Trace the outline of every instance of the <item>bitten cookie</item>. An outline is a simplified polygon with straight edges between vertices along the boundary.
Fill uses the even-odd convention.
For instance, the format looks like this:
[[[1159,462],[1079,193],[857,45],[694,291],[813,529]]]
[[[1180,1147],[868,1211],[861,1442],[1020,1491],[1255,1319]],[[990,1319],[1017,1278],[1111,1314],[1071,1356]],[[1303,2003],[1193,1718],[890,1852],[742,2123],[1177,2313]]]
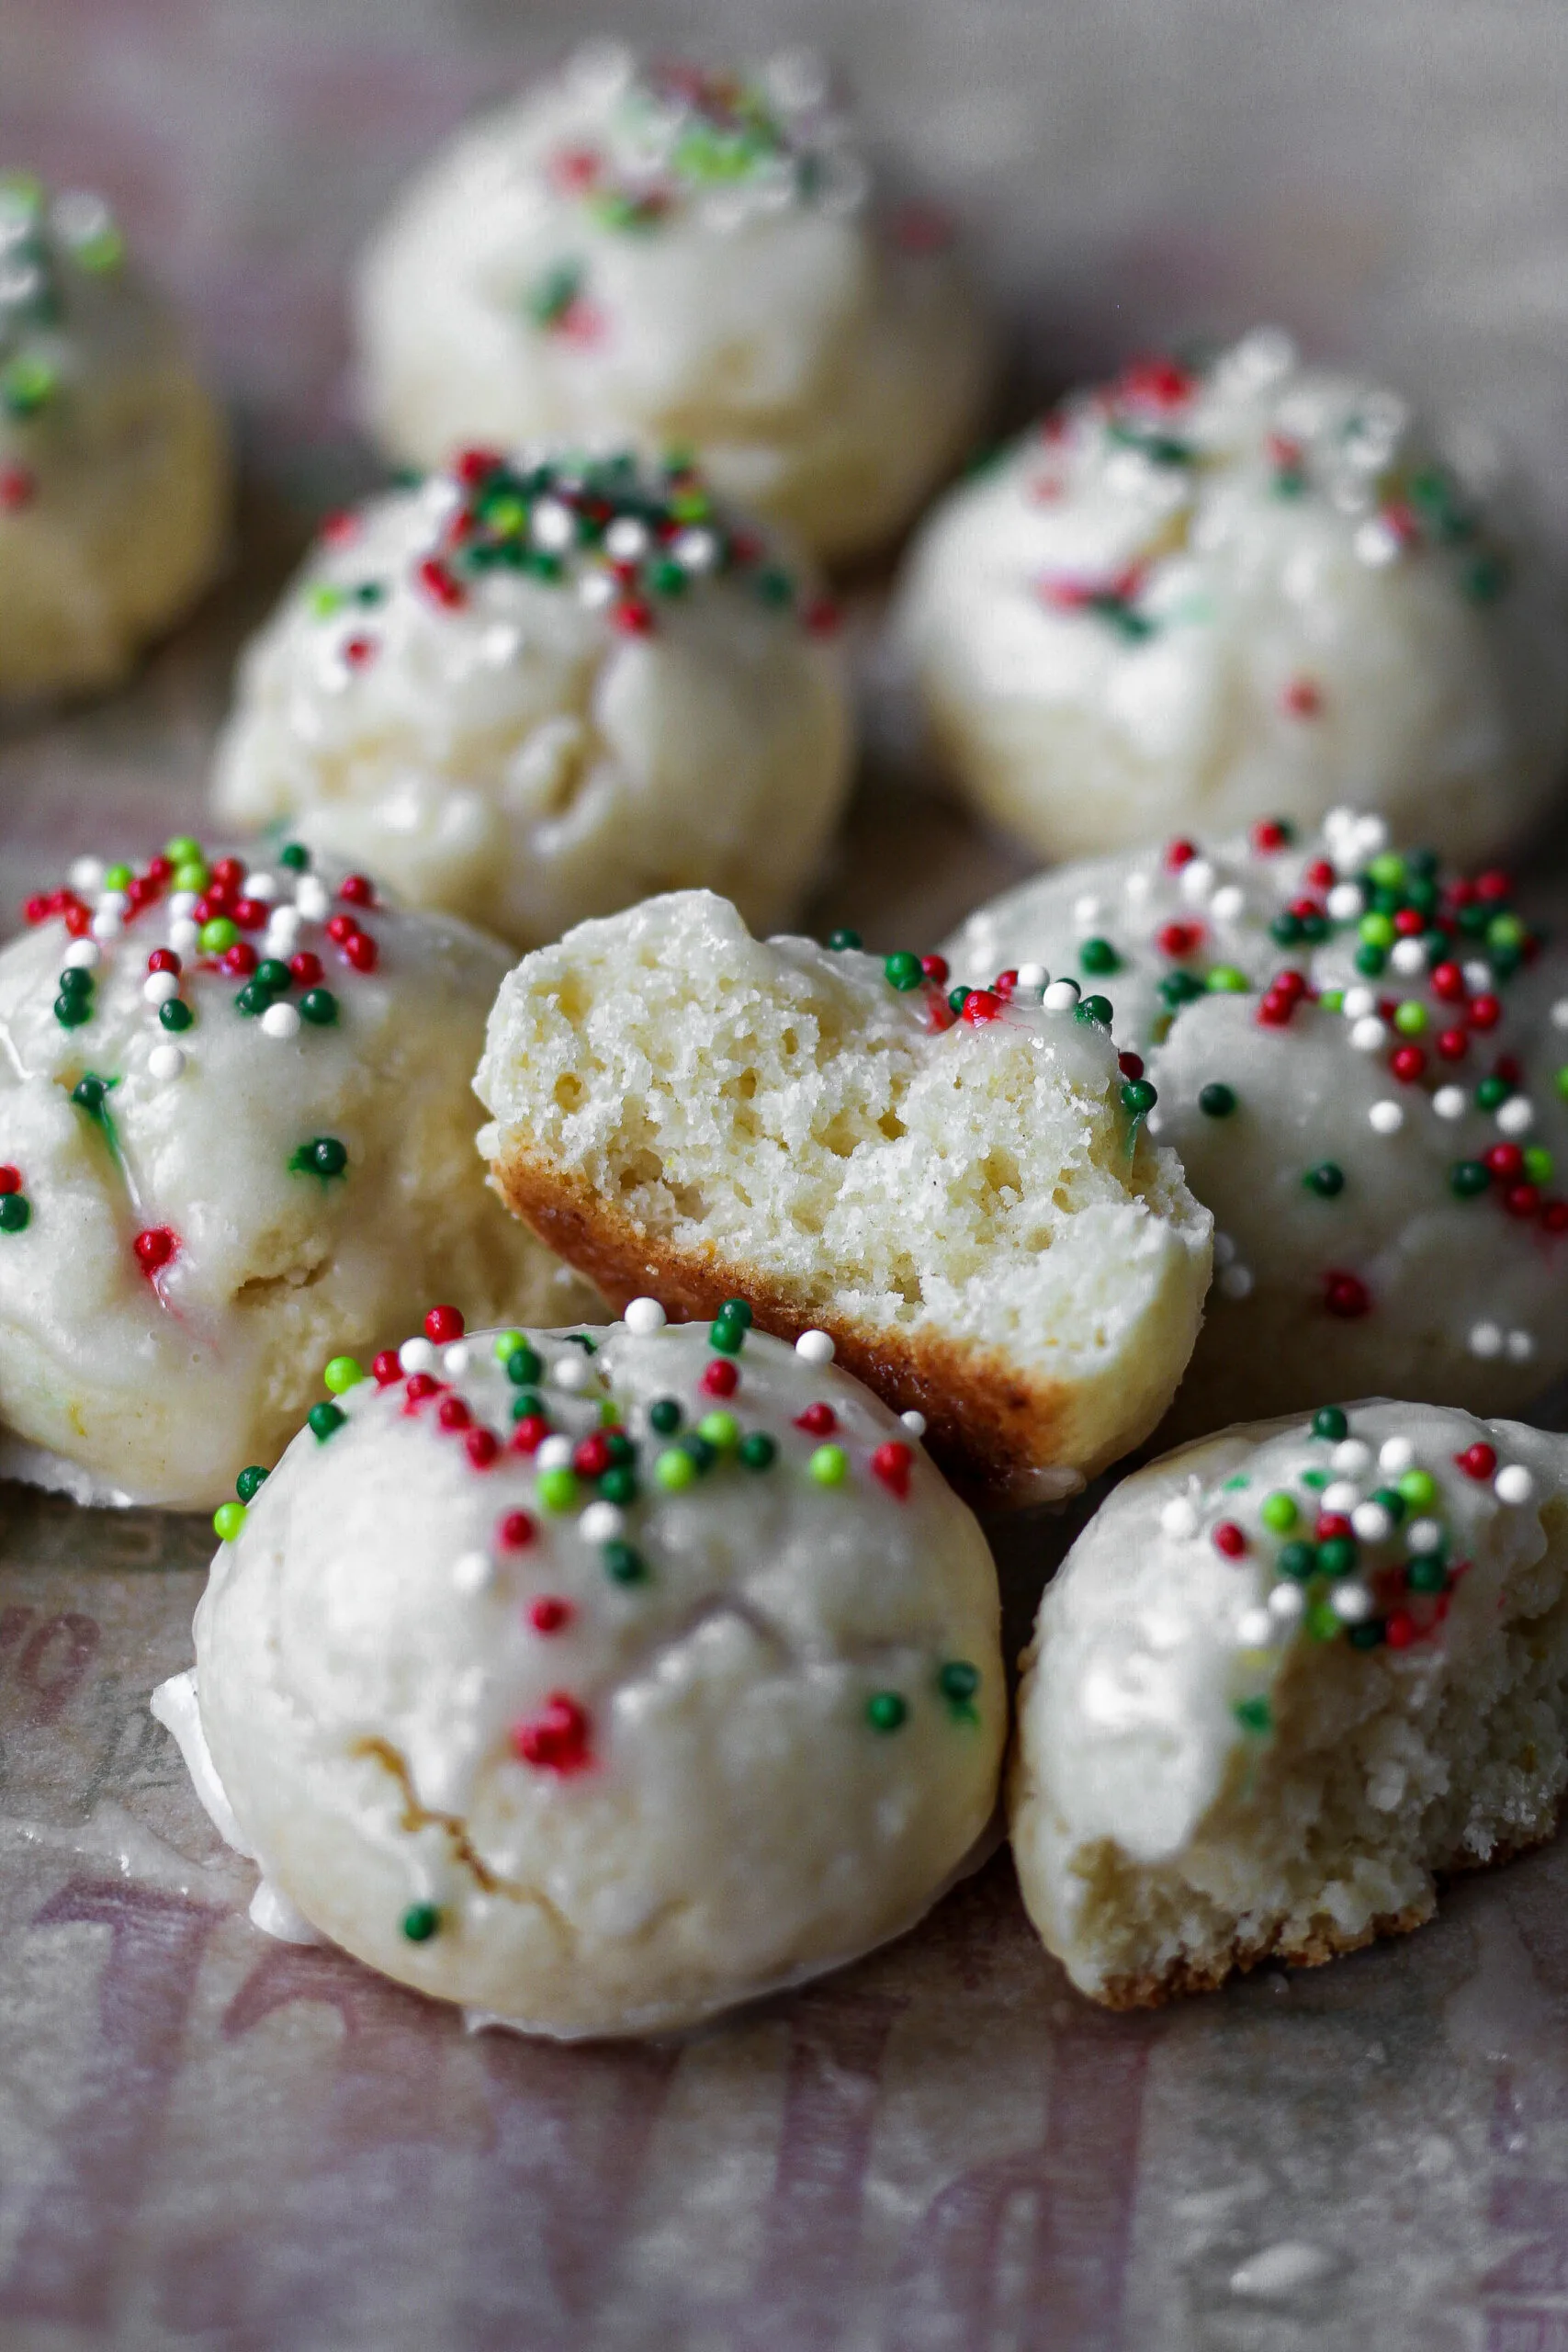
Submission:
[[[1190,841],[1047,873],[980,910],[947,947],[956,972],[975,983],[1003,971],[1107,992],[1119,1044],[1142,1058],[1160,1098],[1149,1127],[1178,1152],[1193,1192],[1214,1213],[1216,1274],[1205,1322],[1168,1427],[1177,1434],[1310,1405],[1325,1394],[1394,1393],[1486,1412],[1517,1410],[1568,1368],[1568,969],[1561,953],[1541,953],[1500,870],[1456,876],[1427,853],[1391,850],[1382,820],[1338,811],[1321,833],[1298,843],[1279,821],[1213,846]]]
[[[120,232],[100,198],[77,191],[51,196],[28,175],[0,175],[0,703],[106,686],[121,677],[144,642],[175,618],[213,573],[222,547],[231,503],[225,430],[168,314],[126,258]]]
[[[978,1527],[893,1416],[844,1374],[748,1329],[749,1309],[731,1301],[710,1329],[661,1329],[662,1310],[645,1299],[612,1329],[486,1333],[466,1340],[450,1308],[365,1379],[354,1364],[329,1367],[338,1402],[322,1401],[266,1483],[218,1516],[223,1542],[196,1621],[197,1723],[184,1678],[154,1703],[188,1746],[199,1789],[221,1786],[214,1817],[263,1862],[272,1916],[282,1907],[392,1977],[535,2031],[565,2037],[668,2030],[846,1961],[914,1924],[959,1869],[991,1820],[1007,1718],[995,1571]]]
[[[463,133],[414,184],[367,254],[357,291],[363,407],[375,435],[393,458],[432,467],[475,440],[504,445],[558,431],[694,452],[723,491],[792,528],[821,556],[843,559],[884,541],[909,519],[971,433],[988,370],[988,338],[939,216],[917,207],[876,208],[852,123],[829,101],[821,68],[798,54],[741,74],[680,64],[640,64],[617,44],[593,42],[558,74]]]
[[[849,781],[852,725],[833,606],[765,535],[723,508],[689,468],[534,451],[509,458],[470,450],[451,471],[337,517],[242,665],[238,706],[218,752],[214,803],[224,820],[257,825],[286,818],[303,841],[384,874],[412,902],[466,915],[525,947],[553,938],[572,922],[681,883],[718,887],[764,923],[790,914],[834,827]]]
[[[91,1498],[210,1507],[244,1465],[272,1461],[310,1401],[311,1373],[334,1340],[370,1349],[403,1331],[437,1278],[460,1283],[490,1316],[514,1310],[556,1320],[593,1306],[595,1296],[489,1199],[473,1155],[478,1115],[468,1084],[506,953],[460,923],[392,910],[362,875],[316,874],[297,844],[266,870],[179,840],[141,869],[79,860],[68,888],[28,902],[29,930],[0,953],[0,1465]]]
[[[1459,858],[1483,855],[1521,833],[1560,784],[1568,738],[1563,588],[1478,459],[1465,473],[1431,451],[1397,395],[1366,381],[1301,366],[1286,336],[1259,330],[1200,370],[1164,360],[1136,364],[1111,384],[1076,396],[935,512],[910,557],[895,626],[942,755],[980,809],[1051,859],[1133,845],[1192,827],[1221,831],[1280,811],[1310,826],[1349,793]]]
[[[1192,1345],[1210,1266],[1210,1221],[1188,1193],[1175,1159],[1145,1139],[1153,1088],[1122,1077],[1099,1001],[1027,1006],[977,990],[946,994],[942,960],[750,937],[733,907],[703,892],[656,899],[525,957],[499,993],[476,1086],[493,1120],[479,1139],[503,1199],[614,1300],[655,1286],[674,1311],[704,1316],[730,1290],[750,1296],[762,1324],[789,1337],[820,1325],[851,1369],[893,1405],[925,1415],[936,1457],[976,1489],[1021,1501],[1066,1492],[1146,1435],[1167,1406]]]
[[[1210,1986],[1270,1955],[1311,1964],[1430,1917],[1440,1874],[1502,1860],[1551,1835],[1568,1771],[1568,1440],[1507,1422],[1483,1423],[1461,1412],[1381,1401],[1240,1430],[1167,1455],[1120,1485],[1076,1544],[1043,1600],[1022,1687],[1009,1805],[1020,1883],[1035,1926],[1079,1989],[1113,2007],[1143,2006]]]

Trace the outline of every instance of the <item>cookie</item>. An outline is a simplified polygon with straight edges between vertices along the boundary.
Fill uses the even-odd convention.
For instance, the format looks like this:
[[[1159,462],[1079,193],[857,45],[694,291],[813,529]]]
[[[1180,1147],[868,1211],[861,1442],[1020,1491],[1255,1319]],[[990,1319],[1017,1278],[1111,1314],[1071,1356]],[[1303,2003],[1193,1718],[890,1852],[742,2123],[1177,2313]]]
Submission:
[[[336,517],[242,665],[238,702],[216,757],[215,807],[224,822],[260,825],[284,818],[306,842],[383,874],[412,903],[462,914],[525,947],[554,938],[571,923],[679,883],[720,888],[762,923],[790,915],[834,828],[849,782],[853,723],[834,605],[769,536],[724,507],[689,467],[535,451],[507,458],[473,449],[449,472]]]
[[[1311,1964],[1430,1917],[1442,1874],[1500,1860],[1551,1836],[1568,1772],[1567,1440],[1508,1422],[1483,1422],[1453,1409],[1379,1401],[1240,1429],[1167,1455],[1121,1484],[1081,1535],[1043,1599],[1021,1692],[1009,1811],[1020,1881],[1033,1923],[1079,1989],[1113,2007],[1144,2006],[1211,1986],[1268,1957]]]
[[[956,974],[976,985],[1005,970],[1106,993],[1119,1045],[1140,1058],[1159,1096],[1150,1130],[1178,1152],[1193,1192],[1214,1213],[1217,1272],[1202,1331],[1168,1428],[1173,1435],[1317,1403],[1325,1395],[1395,1394],[1491,1413],[1517,1410],[1568,1369],[1568,965],[1539,942],[1499,868],[1457,876],[1428,852],[1393,850],[1383,820],[1338,810],[1321,833],[1298,841],[1281,821],[1213,845],[1184,837],[1156,849],[1049,872],[982,909],[947,946]]]
[[[705,1316],[732,1290],[750,1296],[761,1325],[789,1337],[821,1327],[846,1365],[893,1406],[925,1415],[936,1458],[974,1491],[1019,1502],[1065,1493],[1146,1435],[1168,1402],[1193,1342],[1210,1266],[1210,1221],[1187,1191],[1173,1156],[1145,1140],[1154,1089],[1122,1075],[1096,1000],[1029,1006],[982,991],[947,992],[942,962],[793,938],[757,942],[725,901],[696,892],[671,896],[578,930],[522,961],[498,996],[476,1086],[493,1121],[479,1138],[502,1197],[614,1301],[655,1287],[674,1312]]]
[[[143,644],[175,619],[212,575],[223,548],[231,505],[226,430],[165,309],[126,256],[121,232],[100,198],[77,190],[51,195],[30,175],[0,175],[0,705],[104,687],[122,677]]]
[[[641,1300],[612,1329],[476,1334],[448,1307],[367,1378],[347,1364],[266,1481],[218,1516],[223,1542],[196,1620],[196,1714],[186,1677],[154,1706],[181,1734],[220,1826],[263,1862],[264,1916],[323,1935],[398,1980],[530,2030],[565,2037],[665,2031],[848,1960],[913,1924],[959,1870],[991,1820],[1006,1725],[996,1573],[978,1527],[898,1421],[841,1371],[748,1329],[749,1309],[733,1300],[711,1328],[666,1329],[658,1305]]]
[[[1463,466],[1437,454],[1396,394],[1363,379],[1302,366],[1286,336],[1262,329],[1200,368],[1163,359],[1135,364],[1111,383],[1077,395],[937,509],[911,552],[894,628],[943,760],[984,814],[1053,860],[1135,845],[1195,828],[1219,833],[1280,812],[1310,827],[1349,795],[1457,858],[1483,857],[1519,835],[1552,798],[1568,741],[1562,587],[1476,449]]]
[[[66,888],[28,902],[28,929],[0,953],[0,1464],[89,1498],[210,1508],[245,1465],[272,1461],[310,1399],[313,1370],[334,1340],[365,1350],[398,1337],[438,1277],[462,1284],[491,1317],[515,1309],[555,1321],[592,1307],[595,1297],[488,1197],[473,1149],[479,1112],[468,1085],[506,951],[460,922],[394,910],[364,875],[316,870],[297,843],[268,868],[205,854],[186,837],[141,867],[78,860]]]
[[[885,541],[909,519],[967,441],[987,379],[989,341],[942,219],[926,208],[876,203],[854,125],[829,98],[821,67],[797,53],[752,72],[639,62],[619,45],[596,41],[503,109],[466,130],[412,186],[367,253],[356,293],[362,407],[375,436],[393,458],[430,467],[473,441],[504,446],[558,432],[694,453],[723,492],[791,528],[821,557],[842,560]]]

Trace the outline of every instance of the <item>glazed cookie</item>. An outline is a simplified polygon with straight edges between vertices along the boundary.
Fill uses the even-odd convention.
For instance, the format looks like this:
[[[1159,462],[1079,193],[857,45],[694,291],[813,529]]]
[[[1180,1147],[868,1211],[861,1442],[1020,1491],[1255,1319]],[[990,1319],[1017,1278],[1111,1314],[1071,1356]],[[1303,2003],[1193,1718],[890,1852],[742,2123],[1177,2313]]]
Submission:
[[[708,883],[733,895],[759,922],[784,920],[809,879],[838,817],[849,779],[852,720],[833,605],[758,530],[722,509],[689,468],[533,452],[506,460],[474,450],[448,472],[337,518],[242,666],[239,705],[218,752],[215,803],[224,820],[254,825],[286,817],[305,842],[381,872],[412,902],[469,916],[524,947],[555,938],[572,922],[679,883]]]
[[[841,1371],[748,1329],[749,1309],[733,1300],[709,1329],[662,1329],[662,1310],[644,1299],[611,1329],[461,1337],[450,1308],[366,1379],[355,1363],[328,1367],[337,1402],[321,1402],[267,1482],[217,1516],[224,1540],[196,1620],[197,1721],[186,1679],[154,1703],[183,1738],[220,1826],[263,1861],[263,1917],[312,1928],[395,1978],[528,2030],[565,2037],[668,2030],[844,1962],[911,1926],[949,1883],[990,1823],[1007,1720],[995,1570],[976,1523],[924,1458],[916,1437]]]
[[[1492,491],[1430,452],[1395,394],[1361,380],[1301,367],[1286,336],[1259,330],[1199,371],[1166,360],[1134,365],[1112,384],[1075,397],[936,512],[911,555],[895,625],[942,754],[985,813],[1052,859],[1140,843],[1193,826],[1222,831],[1280,810],[1310,826],[1349,792],[1460,858],[1487,854],[1529,825],[1560,783],[1568,735],[1562,589]]]
[[[245,1464],[272,1460],[310,1400],[309,1373],[335,1337],[365,1349],[397,1336],[436,1279],[460,1282],[491,1317],[513,1309],[556,1321],[594,1306],[594,1295],[489,1200],[473,1159],[478,1114],[468,1084],[506,953],[462,924],[385,907],[363,875],[320,876],[297,845],[265,872],[180,839],[141,870],[80,860],[66,888],[28,902],[29,930],[0,953],[0,1468],[95,1499],[210,1506]]]
[[[363,404],[375,436],[396,459],[434,467],[473,440],[502,444],[564,431],[696,453],[721,489],[793,529],[821,556],[840,560],[883,542],[909,519],[971,433],[987,374],[988,340],[940,219],[919,207],[876,210],[852,124],[829,102],[820,67],[797,55],[745,74],[637,62],[617,44],[593,42],[557,75],[463,133],[412,187],[367,254],[357,292]]]
[[[1079,1538],[1043,1600],[1021,1690],[1009,1806],[1020,1883],[1035,1926],[1079,1989],[1113,2007],[1141,2006],[1212,1985],[1270,1955],[1311,1964],[1430,1917],[1440,1875],[1500,1860],[1552,1835],[1568,1770],[1568,1439],[1457,1411],[1379,1401],[1243,1429],[1167,1455],[1119,1486]]]
[[[1154,1089],[1122,1076],[1098,1001],[1028,1006],[977,990],[947,995],[942,959],[863,955],[844,933],[827,950],[806,939],[752,940],[732,906],[706,894],[687,892],[581,927],[521,963],[498,996],[476,1085],[494,1121],[479,1138],[503,1199],[614,1300],[652,1284],[684,1315],[707,1315],[728,1291],[745,1291],[764,1325],[791,1338],[818,1324],[886,1402],[926,1416],[936,1457],[975,1489],[1018,1502],[1064,1494],[1145,1436],[1167,1407],[1192,1345],[1210,1266],[1210,1221],[1188,1193],[1174,1157],[1145,1140]]]
[[[1342,811],[1303,844],[1277,820],[1213,847],[1190,842],[1045,874],[976,915],[947,948],[956,972],[974,983],[1000,973],[1109,994],[1118,1044],[1143,1061],[1160,1099],[1149,1128],[1178,1151],[1192,1191],[1214,1213],[1216,1278],[1204,1327],[1172,1415],[1171,1431],[1194,1432],[1254,1414],[1303,1408],[1325,1394],[1393,1393],[1491,1412],[1517,1409],[1568,1368],[1568,964],[1539,948],[1501,871],[1454,877],[1428,853],[1391,851],[1383,821]]]
[[[176,617],[212,574],[222,548],[230,507],[225,429],[165,311],[125,258],[120,232],[101,198],[76,191],[50,198],[30,175],[0,175],[0,703],[101,687],[120,678],[143,643]]]

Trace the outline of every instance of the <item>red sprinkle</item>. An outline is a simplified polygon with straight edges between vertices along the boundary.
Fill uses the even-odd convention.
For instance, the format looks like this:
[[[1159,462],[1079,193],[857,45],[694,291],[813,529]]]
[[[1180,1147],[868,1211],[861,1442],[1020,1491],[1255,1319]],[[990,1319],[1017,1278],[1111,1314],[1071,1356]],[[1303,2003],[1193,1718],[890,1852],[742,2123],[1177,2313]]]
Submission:
[[[583,1708],[565,1692],[552,1692],[541,1714],[515,1727],[512,1735],[512,1746],[519,1759],[535,1767],[566,1774],[585,1769],[592,1760],[589,1750],[590,1721]]]
[[[1247,1540],[1242,1528],[1234,1521],[1222,1521],[1213,1529],[1212,1539],[1215,1548],[1225,1556],[1233,1558],[1242,1556],[1247,1550]]]
[[[549,1424],[546,1416],[534,1414],[523,1417],[514,1426],[512,1441],[513,1450],[527,1455],[533,1454],[549,1433]]]
[[[1195,953],[1201,944],[1204,935],[1203,925],[1196,922],[1171,922],[1162,926],[1156,935],[1156,944],[1160,952],[1170,958],[1183,958]]]
[[[1489,1030],[1495,1026],[1502,1015],[1503,1007],[1499,999],[1490,993],[1480,995],[1471,1001],[1468,1011],[1471,1026],[1483,1030]]]
[[[149,956],[147,967],[149,974],[168,973],[178,975],[182,969],[181,961],[177,954],[169,948],[158,948]]]
[[[407,1399],[410,1407],[415,1407],[438,1391],[440,1385],[430,1374],[420,1372],[409,1376],[406,1390]]]
[[[1483,1442],[1477,1442],[1453,1457],[1455,1464],[1466,1476],[1478,1482],[1489,1481],[1495,1470],[1497,1457],[1494,1447]]]
[[[1396,933],[1404,937],[1414,936],[1422,933],[1427,927],[1426,918],[1414,908],[1406,908],[1399,910],[1393,919]]]
[[[706,1365],[701,1377],[700,1385],[705,1392],[715,1396],[727,1397],[734,1394],[739,1385],[739,1375],[738,1368],[731,1360],[716,1356]]]
[[[475,487],[503,466],[504,459],[499,453],[484,447],[468,447],[458,453],[453,464],[453,469],[458,481],[468,487]]]
[[[489,1428],[474,1427],[468,1431],[465,1441],[465,1447],[470,1464],[477,1469],[488,1468],[497,1458],[501,1451],[501,1442]]]
[[[1480,899],[1491,902],[1506,900],[1511,897],[1513,886],[1510,875],[1500,869],[1487,869],[1475,877],[1475,893]]]
[[[572,1605],[566,1600],[552,1596],[541,1596],[531,1603],[527,1613],[528,1621],[535,1630],[542,1634],[551,1634],[561,1630],[570,1623],[574,1614]]]
[[[247,869],[243,861],[232,855],[226,855],[215,860],[209,870],[211,883],[226,890],[238,888],[245,880]]]
[[[351,915],[340,912],[329,918],[326,926],[328,935],[334,943],[342,944],[356,934],[359,926]]]
[[[1528,1182],[1510,1186],[1504,1195],[1504,1206],[1508,1214],[1519,1219],[1533,1218],[1540,1204],[1540,1195],[1538,1187]]]
[[[343,659],[349,667],[355,669],[366,666],[373,658],[377,650],[377,640],[362,636],[356,636],[345,641],[342,648]]]
[[[1197,855],[1197,849],[1193,842],[1184,838],[1178,838],[1169,843],[1165,854],[1165,864],[1168,871],[1179,871]]]
[[[458,1430],[468,1428],[471,1418],[468,1407],[461,1397],[453,1394],[444,1396],[438,1409],[437,1418],[441,1428],[449,1430]]]
[[[1404,1083],[1412,1083],[1424,1074],[1427,1065],[1427,1058],[1424,1049],[1413,1044],[1406,1044],[1396,1048],[1391,1056],[1389,1067],[1395,1079]]]
[[[372,1369],[378,1386],[385,1387],[395,1384],[400,1377],[400,1365],[398,1351],[394,1350],[384,1350],[378,1353],[374,1360]]]
[[[818,595],[809,599],[802,609],[801,621],[807,634],[819,638],[830,638],[838,633],[841,626],[841,612],[836,602],[828,596]]]
[[[573,1451],[572,1466],[579,1476],[588,1478],[597,1478],[609,1469],[612,1459],[606,1437],[596,1430],[580,1442]]]
[[[1352,1524],[1348,1515],[1337,1512],[1323,1512],[1318,1515],[1314,1529],[1314,1540],[1321,1542],[1349,1539],[1353,1532]]]
[[[1118,1067],[1122,1075],[1128,1080],[1135,1080],[1143,1077],[1145,1066],[1142,1057],[1129,1049],[1118,1055]]]
[[[170,1263],[178,1252],[178,1238],[171,1227],[146,1228],[136,1236],[133,1244],[134,1253],[143,1272],[151,1278]]]
[[[434,1344],[442,1345],[458,1340],[464,1336],[465,1323],[461,1312],[453,1306],[442,1304],[431,1306],[423,1320],[424,1334]]]
[[[961,1019],[973,1025],[979,1025],[995,1018],[1002,1012],[1003,1000],[991,991],[975,989],[968,992],[961,1010]]]
[[[1258,822],[1252,828],[1251,840],[1254,850],[1260,854],[1274,854],[1287,847],[1291,837],[1289,828],[1280,821],[1265,820]]]
[[[654,631],[654,616],[650,606],[640,599],[626,598],[615,605],[609,614],[612,626],[621,634],[637,637],[648,637]]]
[[[419,583],[436,603],[446,609],[457,609],[468,603],[467,592],[463,585],[436,557],[424,559],[417,567],[416,577]]]
[[[28,469],[19,465],[0,466],[0,510],[16,513],[29,503],[36,493],[36,480]]]
[[[1540,1217],[1543,1227],[1548,1231],[1555,1234],[1568,1231],[1568,1202],[1559,1198],[1550,1198],[1541,1204]]]
[[[1304,880],[1314,888],[1325,892],[1335,884],[1337,877],[1336,868],[1330,861],[1319,859],[1311,863],[1305,870]]]
[[[1508,1142],[1501,1142],[1489,1148],[1483,1156],[1483,1163],[1494,1176],[1502,1181],[1516,1180],[1522,1175],[1524,1168],[1523,1151],[1518,1145]]]
[[[259,959],[254,947],[248,942],[237,942],[222,953],[220,962],[223,970],[231,977],[244,978],[254,972]]]
[[[0,1194],[14,1194],[23,1190],[23,1181],[20,1171],[12,1164],[0,1165]]]
[[[1323,703],[1322,690],[1315,681],[1303,675],[1292,679],[1284,689],[1281,697],[1281,706],[1287,715],[1300,718],[1312,718],[1319,715]]]
[[[1385,1623],[1385,1639],[1389,1647],[1399,1650],[1409,1646],[1417,1638],[1417,1628],[1412,1615],[1401,1610],[1390,1615]]]
[[[938,987],[942,987],[947,983],[950,974],[948,960],[939,955],[931,954],[920,956],[920,964],[923,976],[930,982]]]
[[[350,873],[343,881],[337,893],[339,899],[347,904],[370,908],[376,905],[374,886],[369,878],[361,873]]]
[[[378,960],[378,944],[370,934],[357,931],[344,943],[342,951],[349,964],[359,972],[367,973],[375,969]]]
[[[1359,1319],[1370,1312],[1372,1305],[1371,1295],[1364,1283],[1352,1273],[1335,1271],[1325,1275],[1324,1303],[1328,1312],[1340,1319]]]
[[[257,929],[265,926],[271,910],[266,902],[243,896],[235,900],[232,910],[232,919],[243,929]]]
[[[497,1532],[499,1541],[505,1549],[525,1549],[535,1539],[536,1532],[535,1522],[526,1511],[516,1510],[505,1514],[500,1521]]]
[[[1450,1028],[1439,1033],[1435,1040],[1436,1050],[1443,1059],[1452,1061],[1462,1060],[1468,1050],[1469,1039],[1465,1031],[1456,1028]]]
[[[303,988],[312,987],[320,982],[323,975],[323,967],[320,958],[310,951],[300,951],[288,958],[288,969],[294,980]]]
[[[824,1401],[813,1401],[796,1418],[795,1426],[816,1437],[826,1437],[834,1431],[838,1426],[836,1415],[832,1408]]]
[[[908,1495],[914,1458],[912,1448],[899,1441],[887,1441],[877,1447],[871,1455],[870,1465],[874,1475],[892,1492],[901,1499]]]

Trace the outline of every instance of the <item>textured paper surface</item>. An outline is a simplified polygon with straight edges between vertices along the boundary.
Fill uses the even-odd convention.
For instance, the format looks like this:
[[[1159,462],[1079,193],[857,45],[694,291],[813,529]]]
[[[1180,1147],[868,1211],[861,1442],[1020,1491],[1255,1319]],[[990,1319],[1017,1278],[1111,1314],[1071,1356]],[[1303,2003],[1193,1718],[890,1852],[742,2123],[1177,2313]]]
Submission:
[[[219,1847],[146,1701],[180,1665],[210,1539],[201,1523],[152,1512],[96,1513],[0,1487],[0,2344],[8,2352],[196,2346],[202,2352],[1568,2352],[1568,1854],[1557,1849],[1459,1890],[1421,1936],[1308,1975],[1275,1972],[1157,2018],[1105,2018],[1072,1996],[1029,1931],[1002,1854],[902,1944],[835,1978],[678,2045],[564,2050],[483,2034],[330,1953],[267,1943],[244,1918],[254,1874]],[[717,27],[732,49],[826,38],[868,96],[877,127],[986,232],[988,272],[1017,319],[1021,382],[1040,386],[1177,329],[1271,316],[1501,426],[1568,530],[1568,22],[1555,4],[1282,7],[1262,0],[1119,0],[1108,7],[699,5],[618,14],[672,43]],[[106,185],[181,297],[243,422],[249,488],[232,577],[125,697],[0,737],[0,898],[7,908],[79,849],[140,846],[194,820],[234,645],[274,594],[313,511],[369,478],[344,424],[341,271],[398,177],[453,120],[581,28],[574,10],[483,0],[0,0],[0,159]],[[858,922],[874,945],[926,945],[1018,866],[934,800],[907,797],[897,718],[882,700],[872,778],[816,920]],[[1014,1647],[1072,1519],[1011,1529],[1002,1558]]]

